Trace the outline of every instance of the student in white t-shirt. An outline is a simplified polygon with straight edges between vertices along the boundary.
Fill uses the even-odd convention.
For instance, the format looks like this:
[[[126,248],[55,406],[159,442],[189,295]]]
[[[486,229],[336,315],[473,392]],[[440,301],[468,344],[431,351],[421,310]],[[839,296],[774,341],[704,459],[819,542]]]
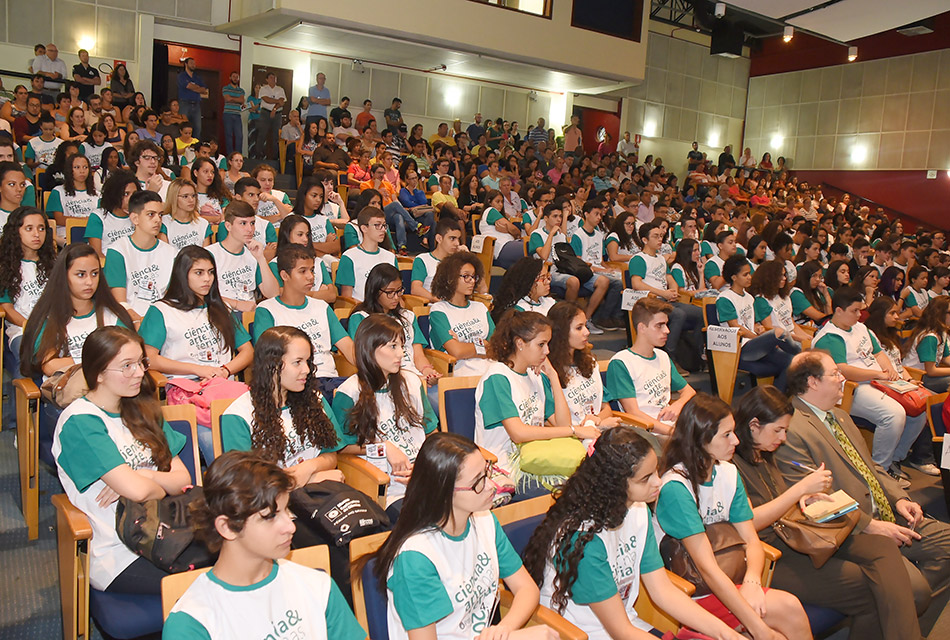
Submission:
[[[308,177],[303,180],[297,193],[297,198],[293,208],[293,213],[302,216],[311,226],[311,242],[318,257],[329,255],[340,255],[340,240],[329,217],[320,211],[325,201],[325,187],[316,177]]]
[[[274,168],[264,163],[259,163],[251,172],[251,177],[257,180],[260,187],[259,199],[256,214],[279,228],[281,222],[292,210],[293,206],[289,197],[286,193],[274,188],[276,174]]]
[[[478,637],[536,638],[554,640],[558,635],[546,627],[522,628],[539,604],[539,592],[490,508],[496,490],[489,478],[491,471],[475,443],[461,435],[438,432],[431,435],[419,451],[404,500],[403,511],[413,516],[397,520],[393,530],[377,552],[374,577],[388,593],[387,612],[389,637],[393,640],[407,640],[411,637],[435,637],[453,640],[473,640]],[[499,579],[503,579],[507,588],[514,594],[512,605],[497,625],[492,625],[492,617],[497,605]],[[357,571],[368,558],[358,559]]]
[[[110,143],[106,142],[107,132],[104,127],[97,123],[90,131],[90,136],[81,146],[81,152],[89,161],[92,171],[100,169],[102,154],[105,149],[112,146]]]
[[[614,221],[611,232],[605,237],[605,254],[610,262],[628,262],[631,258],[642,250],[637,232],[637,219],[635,214],[625,210]]]
[[[716,243],[718,250],[717,255],[710,256],[704,266],[704,276],[711,288],[721,290],[729,286],[729,281],[723,276],[723,268],[726,260],[736,254],[736,239],[735,234],[732,230],[727,228],[716,235]]]
[[[649,297],[638,300],[632,309],[632,321],[636,330],[636,336],[633,346],[618,353],[611,358],[606,375],[606,393],[608,401],[619,401],[622,410],[654,426],[652,432],[659,436],[669,436],[683,406],[695,393],[691,386],[684,380],[663,348],[667,344],[669,333],[668,323],[672,308],[671,304]],[[673,402],[672,393],[679,393],[679,397]]]
[[[803,341],[810,341],[812,336],[794,321],[793,302],[790,297],[791,285],[787,280],[785,269],[781,261],[771,260],[763,263],[753,272],[749,293],[754,296],[754,307],[757,316],[763,318],[762,323],[767,329],[774,328],[781,329],[781,338],[800,349]]]
[[[62,245],[66,239],[66,218],[87,218],[99,208],[99,195],[96,191],[93,176],[88,159],[78,154],[67,159],[64,168],[64,183],[57,186],[50,192],[46,207],[47,213],[55,216],[58,240]]]
[[[277,231],[273,224],[259,216],[255,216],[255,232],[253,238],[264,246],[264,255],[270,261],[276,254]],[[242,177],[234,184],[234,200],[245,202],[251,206],[256,212],[259,204],[260,184],[252,177]],[[217,241],[223,240],[228,232],[225,225],[218,225]]]
[[[179,251],[187,246],[193,246],[208,247],[212,242],[212,229],[210,224],[198,214],[197,203],[197,192],[194,183],[185,178],[177,178],[169,185],[164,210],[166,217],[162,225],[162,231],[159,238],[172,246]]]
[[[204,157],[197,157],[191,166],[189,176],[196,184],[198,196],[198,210],[200,215],[210,223],[221,223],[224,219],[224,210],[227,206],[231,198],[231,194],[224,185],[219,170],[212,159]]]
[[[142,339],[131,330],[119,327],[103,327],[92,332],[85,341],[82,351],[83,373],[91,390],[68,406],[57,421],[52,450],[60,480],[71,503],[89,518],[93,537],[89,544],[89,579],[93,588],[118,593],[160,594],[162,578],[168,574],[131,550],[120,540],[115,527],[117,500],[121,497],[137,502],[156,500],[179,493],[193,481],[178,455],[185,443],[184,437],[173,430],[163,418],[159,402],[154,396],[154,384],[147,375],[148,364]]]
[[[436,246],[431,252],[421,254],[415,257],[412,265],[410,294],[420,297],[430,303],[439,301],[431,292],[432,280],[439,264],[443,259],[459,250],[462,246],[462,232],[458,220],[450,217],[442,217],[436,225],[434,238]]]
[[[304,246],[315,257],[315,253],[312,247],[310,226],[306,219],[301,216],[291,213],[283,221],[277,234],[277,255],[281,254],[285,247],[294,244]],[[337,300],[337,290],[332,281],[330,271],[325,260],[316,260],[314,267],[314,280],[313,289],[306,295],[326,302],[331,305]],[[283,286],[276,257],[269,262],[270,269],[276,278],[279,286]]]
[[[27,179],[21,164],[14,161],[2,161],[0,165],[0,225],[6,222],[12,211],[23,204],[30,204],[24,201],[27,187],[33,187]]]
[[[511,476],[515,483],[517,493],[524,497],[532,497],[552,489],[559,479],[534,476],[521,470],[517,460],[517,443],[565,437],[596,439],[601,433],[596,426],[583,424],[579,426],[572,425],[570,412],[560,385],[556,383],[557,375],[547,358],[552,325],[546,316],[533,312],[508,311],[501,320],[488,345],[489,365],[479,381],[475,393],[475,439],[478,444],[497,456],[499,467]]]
[[[53,162],[57,149],[64,141],[56,135],[56,122],[49,113],[42,113],[39,119],[40,134],[31,138],[28,143],[23,146],[23,160],[31,169],[35,170],[40,168],[45,169]]]
[[[635,608],[642,582],[652,600],[677,621],[720,640],[739,640],[743,637],[699,606],[672,583],[667,575],[654,533],[652,514],[647,505],[655,501],[659,493],[658,459],[649,442],[631,429],[609,429],[597,440],[592,452],[566,482],[556,502],[532,536],[524,552],[525,567],[541,588],[541,602],[584,631],[591,640],[627,639],[642,640],[662,635],[639,617]]]
[[[96,251],[103,258],[111,245],[121,238],[132,234],[134,229],[129,217],[128,203],[130,196],[141,188],[134,174],[123,170],[116,170],[105,182],[102,188],[99,209],[89,216],[86,227],[85,238]]]
[[[406,485],[410,479],[412,467],[427,436],[438,428],[438,421],[427,398],[424,382],[415,374],[402,368],[404,331],[402,322],[385,314],[372,314],[360,323],[355,335],[355,347],[357,355],[357,373],[346,380],[336,391],[333,408],[343,429],[344,452],[361,455],[390,476],[390,482],[387,492],[386,507],[392,521],[396,521],[401,510]]]
[[[196,579],[175,605],[164,624],[163,635],[164,640],[197,640],[203,638],[275,638],[275,630],[284,628],[295,635],[280,635],[285,638],[332,638],[336,640],[364,640],[366,636],[336,585],[327,573],[284,560],[290,549],[295,527],[293,518],[287,507],[294,480],[289,473],[253,454],[231,451],[219,457],[209,466],[205,479],[203,496],[195,506],[196,535],[211,549],[220,552],[213,568]]]
[[[551,276],[548,265],[538,257],[524,257],[517,262],[505,272],[501,285],[493,299],[492,314],[493,320],[499,320],[504,313],[511,308],[521,311],[535,311],[545,316],[557,301],[550,296],[551,290]]]
[[[342,296],[350,297],[358,301],[362,301],[367,277],[372,268],[378,264],[390,264],[398,269],[398,262],[395,254],[380,247],[386,238],[386,226],[385,214],[381,209],[367,207],[360,211],[357,220],[362,236],[360,244],[347,249],[341,257],[337,273],[336,283]]]
[[[231,404],[221,417],[221,432],[223,451],[248,451],[287,470],[294,480],[294,489],[311,483],[329,480],[343,483],[343,473],[337,469],[337,452],[343,445],[338,424],[317,378],[313,360],[311,339],[301,330],[292,326],[279,326],[270,328],[259,336],[256,347],[250,389]]]
[[[503,214],[504,206],[503,207],[504,197],[499,191],[493,189],[488,192],[485,197],[486,208],[479,224],[479,233],[488,236],[495,238],[494,251],[494,264],[503,268],[507,269],[519,259],[525,256],[525,253],[520,231],[516,225]]]
[[[159,195],[151,191],[140,191],[132,195],[129,200],[130,220],[135,228],[132,234],[118,240],[107,250],[104,270],[107,281],[116,299],[128,309],[134,321],[140,321],[151,304],[163,296],[168,287],[177,250],[170,245],[158,239],[161,229],[164,206]]]
[[[150,140],[139,140],[126,152],[129,169],[134,172],[139,185],[143,189],[154,191],[160,195],[164,201],[170,181],[165,180],[162,174],[159,170],[163,151],[157,144]]]
[[[256,218],[253,207],[244,202],[236,201],[229,204],[225,211],[225,220],[223,224],[227,225],[228,234],[225,239],[208,247],[208,251],[214,256],[219,289],[224,300],[234,311],[254,311],[257,292],[266,298],[274,297],[279,291],[279,286],[264,257],[262,244],[254,240]]]

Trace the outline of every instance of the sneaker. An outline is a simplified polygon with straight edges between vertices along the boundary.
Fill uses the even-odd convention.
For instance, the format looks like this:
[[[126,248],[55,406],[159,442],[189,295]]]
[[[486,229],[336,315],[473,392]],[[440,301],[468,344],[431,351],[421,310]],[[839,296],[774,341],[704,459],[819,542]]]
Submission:
[[[917,470],[922,473],[929,476],[940,476],[941,474],[940,470],[934,463],[927,463],[905,462],[906,465]]]
[[[901,468],[900,464],[896,461],[891,464],[887,470],[890,475],[896,478],[905,480],[909,480],[910,476],[905,472]]]
[[[417,229],[417,235],[420,237],[425,237],[431,228],[427,225],[424,225],[420,224]]]
[[[604,332],[604,330],[596,325],[592,320],[588,320],[586,325],[591,335],[602,335]]]
[[[406,246],[403,246],[399,248],[398,254],[401,256],[409,256],[409,252]]]

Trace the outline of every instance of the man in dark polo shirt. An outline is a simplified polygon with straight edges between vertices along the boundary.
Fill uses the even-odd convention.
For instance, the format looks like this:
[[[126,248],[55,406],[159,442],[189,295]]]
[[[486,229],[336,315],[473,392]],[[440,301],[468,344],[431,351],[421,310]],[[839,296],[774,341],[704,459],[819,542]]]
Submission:
[[[40,101],[41,109],[47,111],[52,112],[56,105],[53,97],[44,92],[45,77],[40,74],[34,74],[31,80],[31,89],[29,93],[29,97],[37,97]]]
[[[13,125],[14,138],[17,144],[22,147],[28,144],[30,139],[40,134],[40,123],[41,105],[39,96],[32,94],[28,96],[27,105],[27,113],[15,119]]]
[[[326,169],[333,171],[346,171],[351,161],[349,155],[342,149],[337,146],[335,137],[332,132],[327,132],[321,144],[314,150],[313,157],[313,163],[315,168]]]
[[[79,98],[88,104],[90,96],[94,94],[96,90],[95,87],[101,85],[102,81],[98,70],[89,64],[89,55],[88,51],[84,49],[80,49],[78,53],[80,62],[72,67],[72,76],[79,89]]]

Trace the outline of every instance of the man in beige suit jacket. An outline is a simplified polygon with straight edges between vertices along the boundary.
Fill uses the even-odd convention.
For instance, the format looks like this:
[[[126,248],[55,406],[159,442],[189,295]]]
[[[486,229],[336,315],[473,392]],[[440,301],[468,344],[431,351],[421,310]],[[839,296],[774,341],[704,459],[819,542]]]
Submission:
[[[825,351],[807,350],[794,358],[788,372],[788,392],[796,409],[788,430],[786,443],[776,451],[775,458],[778,466],[789,484],[797,482],[810,472],[804,465],[814,468],[822,464],[833,474],[832,491],[843,490],[858,502],[861,515],[856,530],[888,537],[899,546],[904,557],[911,562],[919,574],[910,576],[917,593],[923,577],[934,595],[945,590],[950,582],[950,526],[924,516],[921,508],[882,467],[874,463],[864,439],[848,414],[836,406],[842,396],[843,379],[832,357]],[[877,480],[887,505],[882,510],[874,501],[871,488],[858,467],[836,437],[826,417],[830,411],[853,447],[851,454],[859,457]],[[886,521],[891,512],[896,522]]]

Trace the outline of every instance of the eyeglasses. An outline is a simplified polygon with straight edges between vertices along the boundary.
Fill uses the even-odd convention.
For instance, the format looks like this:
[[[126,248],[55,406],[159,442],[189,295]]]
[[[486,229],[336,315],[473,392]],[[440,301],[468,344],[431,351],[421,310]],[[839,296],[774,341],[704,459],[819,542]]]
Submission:
[[[368,225],[366,225],[373,228],[377,230],[384,230],[386,227],[386,223],[372,223]]]
[[[138,361],[127,363],[117,368],[106,368],[107,371],[117,371],[127,378],[131,378],[139,367],[143,373],[147,372],[149,368],[149,361],[146,357]]]
[[[145,160],[150,161],[154,160],[156,161],[158,160],[158,156],[153,154],[144,154],[140,156],[140,160]]]
[[[845,377],[837,368],[832,372],[824,373],[821,377],[830,377],[838,379],[844,379]]]
[[[475,479],[471,486],[467,487],[455,487],[454,492],[471,491],[474,493],[479,494],[484,490],[493,467],[492,463],[488,462],[486,465],[484,474]]]
[[[463,281],[468,282],[478,282],[481,278],[476,274],[460,274],[459,276]]]
[[[404,292],[404,288],[401,287],[397,289],[382,289],[378,292],[382,295],[390,297],[396,297],[402,295]]]

